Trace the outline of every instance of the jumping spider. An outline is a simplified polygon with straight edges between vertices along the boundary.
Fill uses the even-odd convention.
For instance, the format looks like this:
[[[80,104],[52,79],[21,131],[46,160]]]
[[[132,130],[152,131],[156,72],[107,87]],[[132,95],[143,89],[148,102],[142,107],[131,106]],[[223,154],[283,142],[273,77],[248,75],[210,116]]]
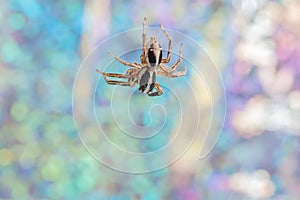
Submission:
[[[171,56],[172,41],[169,35],[162,25],[160,25],[160,28],[168,39],[169,41],[167,56],[166,58],[162,58],[162,50],[161,46],[158,42],[155,37],[151,37],[149,42],[146,45],[146,18],[144,18],[143,27],[142,41],[143,45],[142,54],[140,58],[141,63],[134,62],[132,63],[125,61],[118,57],[110,53],[110,55],[121,63],[125,65],[130,67],[125,74],[110,73],[102,72],[97,69],[96,71],[104,76],[105,81],[109,84],[115,85],[128,86],[132,88],[137,84],[139,85],[138,90],[143,93],[146,93],[150,96],[158,96],[162,95],[163,91],[161,87],[156,81],[156,74],[169,78],[172,78],[186,75],[186,67],[183,71],[175,72],[177,67],[182,61],[182,42],[180,46],[179,58],[175,64],[170,68],[166,67],[163,63],[169,63]],[[106,77],[124,78],[128,81],[122,81],[110,80]],[[155,87],[156,92],[152,91]]]

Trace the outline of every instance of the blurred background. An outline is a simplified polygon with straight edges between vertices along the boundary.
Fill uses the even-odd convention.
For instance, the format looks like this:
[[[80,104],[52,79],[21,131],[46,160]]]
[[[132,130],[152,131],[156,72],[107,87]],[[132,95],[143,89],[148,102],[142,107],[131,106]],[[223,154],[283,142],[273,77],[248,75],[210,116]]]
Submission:
[[[296,0],[233,0],[143,1],[139,0],[123,1],[112,0],[62,1],[13,0],[1,2],[0,15],[0,186],[0,199],[209,199],[300,199],[300,146],[299,142],[300,126],[300,2]],[[197,150],[188,152],[174,164],[161,170],[150,173],[136,175],[118,172],[102,165],[88,153],[81,143],[73,120],[72,107],[72,89],[76,74],[82,61],[97,44],[114,34],[134,28],[141,28],[142,20],[147,15],[149,26],[156,26],[160,23],[168,28],[180,31],[194,39],[204,48],[215,63],[223,78],[227,96],[226,119],[222,133],[212,152],[203,159],[197,159]],[[87,91],[82,88],[83,98]],[[113,120],[108,126],[114,126]]]

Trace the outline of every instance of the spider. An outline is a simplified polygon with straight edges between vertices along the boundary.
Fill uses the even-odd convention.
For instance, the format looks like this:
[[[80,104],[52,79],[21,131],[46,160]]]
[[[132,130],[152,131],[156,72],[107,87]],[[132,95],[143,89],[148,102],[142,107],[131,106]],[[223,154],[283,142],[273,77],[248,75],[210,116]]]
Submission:
[[[163,94],[163,90],[161,86],[156,81],[156,75],[160,75],[169,78],[173,78],[183,76],[186,74],[186,68],[182,71],[175,71],[177,67],[182,61],[182,49],[183,43],[180,44],[179,57],[176,63],[170,68],[165,66],[164,63],[169,63],[171,56],[172,41],[169,35],[162,25],[160,25],[160,28],[167,38],[169,42],[168,45],[168,50],[166,58],[162,58],[162,50],[161,46],[155,37],[151,37],[148,43],[146,43],[146,19],[145,17],[143,23],[142,46],[142,53],[140,57],[141,63],[134,62],[132,63],[125,61],[109,52],[108,53],[114,58],[121,63],[129,67],[125,74],[109,73],[103,72],[97,69],[96,71],[104,76],[104,78],[107,84],[126,86],[130,86],[133,89],[136,83],[139,87],[138,90],[143,93],[145,93],[149,96],[159,96]],[[126,81],[122,81],[110,80],[106,77],[123,78],[128,80]],[[153,91],[155,87],[155,91]]]

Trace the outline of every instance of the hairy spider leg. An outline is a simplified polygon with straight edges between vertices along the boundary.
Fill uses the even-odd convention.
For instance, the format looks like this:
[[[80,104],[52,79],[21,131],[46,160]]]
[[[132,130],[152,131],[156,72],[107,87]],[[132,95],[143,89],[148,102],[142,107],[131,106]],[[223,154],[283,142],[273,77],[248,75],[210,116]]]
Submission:
[[[97,69],[96,70],[97,72],[103,75],[106,82],[106,83],[114,85],[129,86],[131,86],[131,83],[128,81],[116,81],[107,79],[107,77],[125,78],[129,78],[129,76],[124,74],[110,73],[103,72]]]
[[[168,73],[161,70],[158,70],[157,73],[158,75],[163,76],[167,78],[174,78],[182,76],[185,76],[186,74],[186,69],[185,67],[183,71],[179,71],[174,73],[175,72],[171,73]]]
[[[178,66],[182,61],[182,48],[183,44],[182,43],[180,44],[179,57],[176,63],[170,68],[168,68],[162,64],[159,66],[161,70],[167,73],[168,74],[170,74],[174,72]]]
[[[161,86],[156,82],[154,85],[154,86],[156,90],[156,92],[150,92],[149,90],[148,95],[149,96],[161,96],[163,93],[164,92]]]
[[[170,36],[164,28],[163,25],[160,25],[160,27],[164,34],[165,34],[169,41],[168,48],[167,57],[162,59],[161,63],[168,63],[170,60],[171,56],[172,40]]]
[[[108,53],[108,54],[124,65],[128,66],[133,67],[139,68],[140,67],[138,63],[134,62],[135,63],[132,63],[125,61],[122,59],[109,52]]]
[[[143,65],[146,64],[146,18],[145,16],[143,23],[143,27],[142,42],[142,53],[140,57],[140,60]]]

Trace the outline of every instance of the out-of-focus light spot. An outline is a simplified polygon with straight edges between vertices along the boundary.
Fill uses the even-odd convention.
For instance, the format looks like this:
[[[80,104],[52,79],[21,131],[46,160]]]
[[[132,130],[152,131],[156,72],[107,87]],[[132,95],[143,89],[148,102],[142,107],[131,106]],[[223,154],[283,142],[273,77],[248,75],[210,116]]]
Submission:
[[[241,75],[241,76],[245,76],[249,75],[249,72],[250,74],[252,68],[248,63],[242,62],[240,63],[236,63],[235,67],[234,70],[235,68],[235,73]]]
[[[256,97],[249,100],[244,109],[239,111],[235,111],[232,115],[232,123],[233,127],[239,131],[238,133],[244,137],[249,137],[261,134],[265,130],[271,131],[275,131],[282,130],[286,133],[291,134],[297,134],[300,129],[300,126],[298,122],[300,119],[299,115],[292,111],[288,107],[288,100],[285,101],[281,99],[277,100],[268,100],[262,97]]]
[[[15,41],[14,40],[9,38],[10,39],[5,39],[0,48],[1,52],[1,57],[2,57],[4,61],[9,62],[13,62],[18,55],[18,51],[19,51],[18,47]]]
[[[13,183],[15,183],[17,178],[16,173],[16,171],[12,168],[5,167],[7,168],[2,168],[1,171],[1,175],[0,184],[2,184],[6,186],[13,186]]]
[[[75,131],[73,118],[69,116],[64,116],[61,120],[61,126],[65,127],[64,128],[64,131],[69,134],[74,131]]]
[[[27,185],[23,184],[19,182],[16,182],[12,188],[12,197],[14,197],[14,199],[28,199],[26,198],[28,194],[28,189]]]
[[[251,98],[243,111],[237,111],[233,113],[232,118],[232,123],[235,128],[242,134],[247,137],[252,136],[259,135],[262,133],[264,122],[264,114],[263,105],[261,99],[263,97],[257,97]]]
[[[134,181],[131,186],[134,191],[140,193],[144,193],[148,191],[151,186],[151,182],[150,184],[149,179],[148,179],[143,176],[139,176],[141,177],[137,176],[139,177],[134,178]]]
[[[23,102],[15,102],[12,106],[10,112],[10,114],[13,119],[17,121],[21,121],[24,120],[27,115],[28,111],[28,109],[27,105]]]
[[[272,42],[261,41],[257,42],[245,42],[240,44],[236,49],[236,54],[239,59],[247,61],[252,63],[258,66],[259,67],[271,67],[275,66],[277,62],[274,58],[276,55],[274,49],[274,43]]]
[[[149,191],[144,194],[142,199],[147,200],[152,200],[161,199],[161,197],[158,192],[159,191],[151,190]]]
[[[10,150],[6,149],[1,149],[0,152],[0,165],[7,165],[11,164],[12,160],[13,162],[14,157],[13,153]]]
[[[293,72],[284,68],[280,70],[279,70],[277,74],[277,77],[276,84],[278,92],[283,93],[289,91],[292,86],[294,78]]]
[[[256,0],[250,1],[246,0],[242,0],[241,5],[241,9],[243,13],[247,14],[251,14],[257,11],[258,7],[257,2]]]
[[[263,13],[258,13],[260,14],[256,15],[254,23],[249,25],[245,28],[243,32],[244,38],[248,41],[256,42],[260,42],[261,40],[265,40],[266,37],[272,36],[272,34],[274,31],[274,24],[270,17],[267,14]],[[275,44],[271,45],[274,46],[274,45]]]
[[[266,130],[276,131],[277,130],[290,127],[291,122],[290,118],[291,119],[289,110],[284,107],[284,105],[278,104],[270,104],[272,105],[267,105],[266,114],[268,118],[268,120],[265,120],[266,122],[265,126]]]
[[[77,180],[79,181],[76,181],[76,187],[80,188],[80,191],[83,192],[90,190],[95,184],[97,182],[95,178],[97,176],[91,176],[91,174],[88,169],[88,171],[78,179]]]
[[[241,17],[235,17],[237,18],[233,18],[232,21],[232,28],[233,32],[240,34],[241,30],[242,30],[247,26],[247,22],[245,18]],[[239,16],[238,13],[237,16]]]
[[[22,11],[28,16],[32,18],[39,18],[37,17],[42,16],[41,14],[43,11],[41,6],[37,1],[31,0],[27,0],[26,2],[24,1],[17,1]]]
[[[13,14],[10,16],[9,17],[7,20],[8,23],[11,28],[15,30],[21,30],[23,27],[25,23],[25,19],[24,16],[18,13],[14,13],[16,14]]]
[[[259,77],[263,87],[267,93],[272,94],[281,94],[286,92],[290,90],[292,86],[294,80],[294,76],[292,72],[293,71],[287,70],[289,69],[284,68],[280,70],[276,73],[276,71],[275,70],[271,68],[272,69],[260,69],[259,72]]]
[[[43,129],[43,136],[46,140],[50,142],[54,145],[59,145],[59,143],[64,135],[59,134],[62,132],[61,129],[61,128],[58,123],[51,122],[49,121],[50,122],[46,124]]]
[[[290,23],[298,26],[299,25],[300,17],[300,3],[298,1],[294,0],[292,1],[288,4],[287,5],[287,11],[285,12],[287,20]]]
[[[73,185],[69,183],[65,180],[64,180],[60,182],[56,182],[52,189],[53,189],[53,192],[50,192],[50,194],[54,192],[57,194],[55,194],[55,198],[60,199],[64,199],[62,197],[62,194],[63,196],[66,192],[67,191],[71,190],[67,187],[69,187],[69,185]],[[54,198],[54,196],[52,197],[50,198]]]
[[[249,0],[233,0],[232,2],[232,6],[237,10],[241,12],[245,15],[250,16],[252,15],[258,10],[259,6],[259,1],[257,0],[247,1]]]
[[[25,150],[21,152],[20,153],[19,162],[22,167],[27,168],[32,167],[35,163],[35,161],[37,157],[39,154],[39,149],[38,145],[34,143],[34,144],[27,145]]]
[[[243,172],[236,173],[231,176],[229,180],[229,187],[234,191],[242,193],[247,195],[253,198],[265,198],[270,197],[274,195],[275,189],[275,187],[273,183],[270,179],[270,177],[269,173],[265,170],[258,170],[253,173],[241,173]]]
[[[295,90],[297,91],[292,91],[289,95],[288,97],[289,105],[291,108],[292,109],[300,111],[300,91],[299,91]]]
[[[62,158],[58,156],[51,156],[43,166],[42,165],[41,172],[42,176],[45,180],[50,181],[56,181],[60,180],[64,178],[64,162]]]
[[[28,21],[24,27],[22,31],[23,31],[24,35],[28,37],[29,38],[33,38],[38,37],[36,36],[40,33],[40,29],[39,24],[38,22]]]

